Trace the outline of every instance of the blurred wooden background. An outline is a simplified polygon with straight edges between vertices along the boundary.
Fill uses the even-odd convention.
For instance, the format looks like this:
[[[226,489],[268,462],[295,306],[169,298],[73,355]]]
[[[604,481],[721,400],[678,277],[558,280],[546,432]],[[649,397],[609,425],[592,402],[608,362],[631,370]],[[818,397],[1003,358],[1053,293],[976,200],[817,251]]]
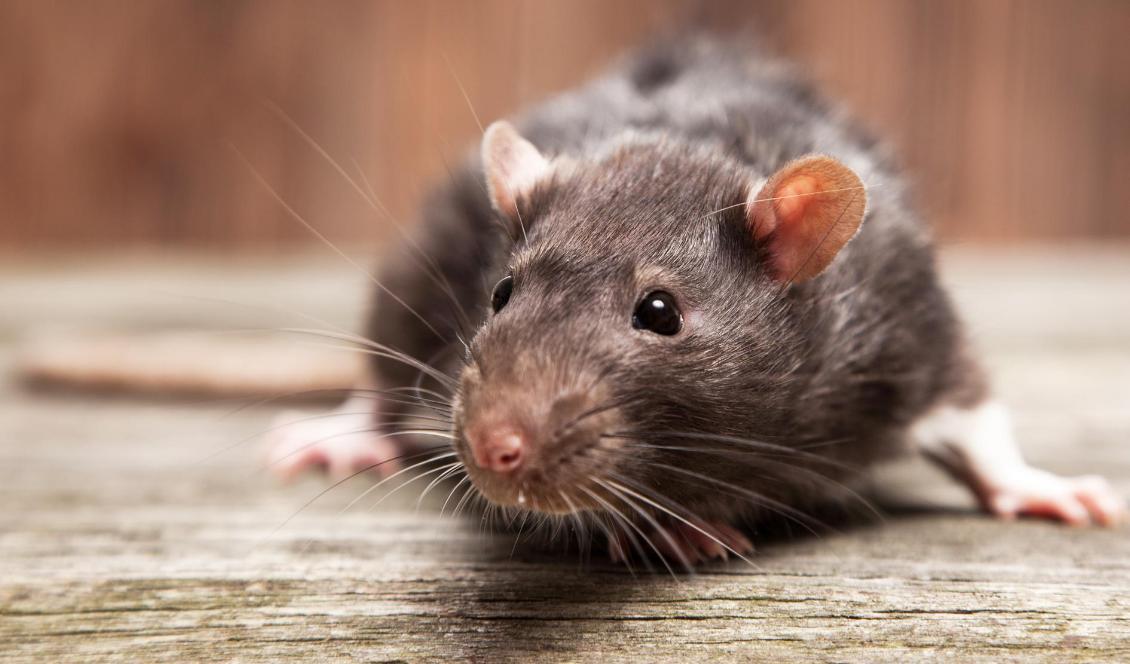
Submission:
[[[267,103],[276,103],[353,174],[362,171],[397,217],[410,221],[419,195],[474,141],[479,131],[451,72],[455,72],[484,123],[583,79],[624,49],[656,33],[694,23],[710,26],[755,25],[779,51],[794,58],[894,144],[916,176],[920,200],[947,241],[995,241],[1120,238],[1130,235],[1130,3],[1123,0],[786,1],[710,2],[679,0],[456,0],[345,2],[51,2],[4,0],[0,8],[0,248],[75,248],[150,245],[271,250],[314,241],[257,182],[239,152],[299,211],[333,239],[348,243],[380,242],[391,230]]]

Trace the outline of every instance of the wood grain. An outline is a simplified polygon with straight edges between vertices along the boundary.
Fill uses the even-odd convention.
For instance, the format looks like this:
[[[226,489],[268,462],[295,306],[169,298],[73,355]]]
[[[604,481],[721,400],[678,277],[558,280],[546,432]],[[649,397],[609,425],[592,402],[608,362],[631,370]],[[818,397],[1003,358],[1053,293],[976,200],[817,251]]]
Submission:
[[[514,545],[514,535],[481,533],[477,520],[440,518],[431,501],[417,514],[411,486],[373,512],[366,502],[342,514],[342,508],[370,484],[356,479],[301,507],[326,486],[317,478],[279,488],[260,470],[255,440],[278,409],[265,405],[234,411],[245,402],[171,402],[27,391],[1,375],[0,457],[0,661],[430,661],[456,658],[483,661],[729,661],[734,659],[848,661],[1119,661],[1130,657],[1130,531],[1073,529],[1031,521],[999,523],[971,511],[967,496],[938,473],[914,461],[881,471],[873,493],[887,513],[885,522],[845,525],[820,537],[758,537],[757,567],[713,565],[690,577],[638,574],[595,560],[584,568],[576,555]],[[1076,252],[951,253],[944,264],[976,337],[990,359],[1002,396],[1013,408],[1026,452],[1035,462],[1072,475],[1102,470],[1123,493],[1130,492],[1130,415],[1125,395],[1130,393],[1130,257],[1122,251],[1094,247]],[[336,324],[353,324],[366,280],[340,261],[296,260],[280,264],[190,259],[155,262],[87,259],[50,266],[1,264],[0,369],[7,369],[21,340],[47,324],[131,331],[188,327],[213,332],[242,327],[256,315],[261,326],[285,326],[285,317],[209,300],[210,294],[316,314]]]
[[[781,53],[792,57],[893,145],[913,173],[920,199],[945,238],[963,241],[1128,237],[1130,224],[1130,123],[1124,122],[1130,103],[1130,4],[1119,0],[955,0],[951,2],[726,0],[448,0],[311,3],[295,1],[104,3],[11,1],[0,4],[0,229],[0,247],[161,245],[270,250],[315,241],[256,180],[245,158],[291,205],[336,241],[374,243],[394,237],[389,221],[366,206],[346,179],[270,108],[275,104],[339,161],[351,179],[367,178],[400,222],[412,221],[421,195],[476,141],[483,124],[580,82],[635,43],[692,25],[729,29],[753,26]]]

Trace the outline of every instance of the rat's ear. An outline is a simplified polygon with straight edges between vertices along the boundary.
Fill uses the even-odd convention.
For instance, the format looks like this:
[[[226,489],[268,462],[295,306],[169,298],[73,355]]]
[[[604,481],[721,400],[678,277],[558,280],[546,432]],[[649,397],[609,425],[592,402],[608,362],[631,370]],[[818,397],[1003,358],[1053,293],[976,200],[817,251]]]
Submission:
[[[768,245],[773,275],[780,281],[802,282],[816,276],[825,270],[838,253],[857,232],[862,222],[866,205],[866,193],[858,175],[837,160],[824,156],[809,156],[789,163],[771,176],[760,190],[751,189],[746,206],[747,220],[756,239]]]
[[[491,202],[495,209],[513,219],[517,214],[517,203],[519,198],[529,192],[537,182],[549,172],[550,165],[533,144],[525,139],[506,121],[497,121],[490,125],[484,133],[481,151],[485,176]]]

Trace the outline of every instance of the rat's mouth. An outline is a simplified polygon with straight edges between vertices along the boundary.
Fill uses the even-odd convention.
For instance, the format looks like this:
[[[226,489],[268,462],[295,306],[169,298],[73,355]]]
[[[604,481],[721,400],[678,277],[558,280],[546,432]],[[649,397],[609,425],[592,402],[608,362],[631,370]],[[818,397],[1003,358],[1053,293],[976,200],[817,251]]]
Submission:
[[[473,460],[465,459],[464,463],[475,490],[493,505],[558,515],[566,515],[589,510],[599,509],[599,505],[581,488],[588,483],[582,478],[576,476],[559,468],[560,479],[551,479],[541,472],[524,473],[520,476],[506,477],[477,468]]]

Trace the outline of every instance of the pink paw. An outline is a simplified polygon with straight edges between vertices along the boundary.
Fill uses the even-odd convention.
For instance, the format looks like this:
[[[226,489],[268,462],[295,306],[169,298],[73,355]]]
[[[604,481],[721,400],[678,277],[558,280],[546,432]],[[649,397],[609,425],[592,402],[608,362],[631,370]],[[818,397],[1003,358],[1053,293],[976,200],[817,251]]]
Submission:
[[[682,522],[676,522],[658,531],[652,531],[647,535],[651,543],[665,559],[686,567],[713,559],[728,559],[730,555],[745,556],[753,551],[753,545],[741,532],[728,524],[699,522],[693,526]],[[610,556],[613,562],[625,562],[629,557],[629,546],[645,547],[645,553],[654,553],[650,546],[637,535],[635,543],[626,533],[620,533],[610,544]]]
[[[309,469],[325,470],[334,480],[341,480],[369,468],[382,475],[395,472],[398,462],[395,458],[402,453],[402,446],[394,439],[381,436],[373,430],[373,414],[365,412],[345,412],[339,411],[317,415],[291,411],[280,415],[266,438],[265,455],[269,469],[280,479],[289,480]]]
[[[982,502],[986,509],[999,517],[1010,519],[1020,515],[1040,516],[1060,520],[1076,527],[1093,522],[1105,526],[1115,526],[1127,517],[1127,508],[1124,499],[1116,493],[1104,478],[1092,475],[1068,478],[1034,468],[1024,468],[1004,478],[993,486],[983,487]]]

